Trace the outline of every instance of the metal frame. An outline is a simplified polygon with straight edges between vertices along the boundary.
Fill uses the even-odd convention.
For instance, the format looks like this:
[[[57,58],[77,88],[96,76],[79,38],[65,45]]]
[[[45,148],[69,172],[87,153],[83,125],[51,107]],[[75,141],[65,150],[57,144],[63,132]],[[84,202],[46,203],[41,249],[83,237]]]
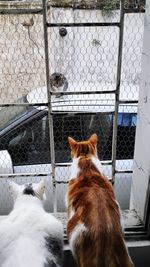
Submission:
[[[110,113],[114,114],[113,115],[113,127],[112,150],[112,160],[105,164],[112,165],[112,183],[116,182],[115,181],[115,173],[131,173],[131,171],[129,170],[122,171],[116,170],[116,156],[117,134],[117,120],[119,104],[134,104],[138,101],[124,100],[120,101],[119,97],[120,91],[121,69],[122,63],[123,36],[124,22],[124,14],[130,10],[124,9],[124,0],[119,1],[121,2],[120,11],[120,18],[119,22],[91,23],[47,23],[47,10],[51,7],[47,4],[47,0],[42,0],[42,8],[32,9],[28,9],[0,10],[0,14],[39,14],[43,15],[44,44],[45,50],[45,57],[46,75],[47,97],[47,103],[19,103],[15,104],[15,103],[10,104],[6,103],[0,105],[1,107],[16,106],[46,106],[48,109],[48,115],[50,138],[50,150],[52,171],[48,174],[43,174],[44,175],[52,175],[53,185],[54,200],[53,207],[55,213],[57,211],[56,194],[56,184],[58,183],[55,178],[55,168],[59,164],[55,164],[54,136],[53,127],[53,115],[59,112],[52,111],[52,107],[51,96],[59,94],[66,95],[104,94],[115,94],[115,111]],[[50,74],[49,59],[48,46],[49,48],[48,39],[48,27],[61,27],[59,26],[68,27],[106,27],[110,26],[119,28],[118,53],[117,71],[116,88],[115,90],[107,91],[86,91],[82,92],[82,91],[55,92],[51,90],[49,75]],[[7,177],[15,177],[15,174],[7,174]],[[26,175],[30,176],[35,175],[31,173]],[[63,166],[65,165],[60,163],[59,166]],[[59,183],[64,183],[64,181],[60,181]],[[20,176],[24,176],[24,174],[20,174]],[[38,174],[40,177],[42,174]],[[78,114],[80,112],[75,112]],[[64,166],[69,166],[67,164]]]
[[[123,40],[124,21],[124,0],[121,0],[120,3],[120,24],[119,33],[118,54],[117,73],[116,85],[115,104],[115,110],[113,124],[113,130],[112,149],[112,183],[116,182],[115,181],[116,165],[116,156],[117,138],[117,132],[118,128],[117,125],[117,121],[119,106],[120,84],[121,80],[121,76],[122,58]]]
[[[42,0],[43,4],[43,19],[44,37],[45,56],[46,74],[47,93],[48,103],[48,116],[49,126],[49,130],[50,136],[49,134],[50,140],[50,145],[51,163],[52,172],[53,190],[53,211],[56,212],[57,212],[57,207],[56,194],[56,190],[55,171],[55,159],[54,140],[54,135],[53,122],[53,118],[51,105],[52,105],[51,101],[51,97],[52,93],[50,83],[50,75],[49,62],[48,43],[48,38],[47,19],[47,5],[45,0]]]
[[[120,17],[120,21],[111,23],[47,23],[47,11],[50,7],[46,2],[46,0],[42,0],[43,4],[43,8],[25,9],[8,9],[0,10],[0,15],[11,14],[39,14],[43,16],[44,41],[45,49],[45,58],[46,74],[47,96],[48,96],[47,103],[31,103],[33,104],[25,103],[14,103],[10,104],[6,103],[0,105],[1,107],[16,106],[46,106],[48,109],[48,113],[50,136],[50,151],[52,167],[52,172],[38,173],[28,173],[6,174],[0,175],[0,179],[4,177],[8,177],[12,178],[20,176],[26,177],[29,176],[51,176],[53,181],[54,202],[53,207],[54,212],[58,211],[57,210],[56,201],[56,188],[57,184],[62,183],[67,183],[64,181],[57,181],[55,178],[55,167],[60,167],[69,166],[70,164],[66,163],[59,164],[55,163],[54,139],[53,126],[53,115],[59,112],[52,112],[52,107],[51,96],[57,94],[57,92],[52,92],[49,81],[49,75],[50,71],[49,67],[48,40],[48,27],[58,27],[62,26],[67,27],[96,27],[94,26],[102,27],[106,27],[110,26],[119,28],[118,52],[117,75],[116,86],[116,90],[106,91],[92,91],[80,92],[82,91],[74,92],[58,92],[65,95],[90,94],[115,94],[115,112],[111,112],[114,118],[113,123],[113,128],[112,161],[102,162],[102,164],[107,165],[112,165],[112,178],[115,183],[115,173],[130,173],[133,171],[127,170],[116,170],[116,155],[117,133],[117,119],[119,104],[136,104],[138,101],[126,100],[119,100],[120,86],[121,72],[122,60],[123,38],[124,21],[124,17],[125,13],[135,12],[139,12],[139,9],[124,9],[124,0],[121,0]],[[127,237],[132,235],[135,239],[136,232],[139,231],[139,236],[144,238],[149,231],[150,233],[150,220],[148,212],[150,209],[150,185],[148,186],[147,201],[145,211],[145,224],[143,227],[139,227],[127,229]],[[78,9],[80,7],[74,7],[74,9]],[[140,12],[145,12],[145,10],[140,10]],[[78,114],[80,112],[72,112]]]

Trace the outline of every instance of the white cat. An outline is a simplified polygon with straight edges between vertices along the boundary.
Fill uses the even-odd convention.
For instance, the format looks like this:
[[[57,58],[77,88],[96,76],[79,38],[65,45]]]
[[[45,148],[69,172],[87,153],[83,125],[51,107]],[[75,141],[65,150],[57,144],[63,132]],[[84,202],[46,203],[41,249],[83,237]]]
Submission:
[[[44,196],[45,186],[43,181],[37,184],[33,184],[19,185],[11,181],[9,187],[13,198],[15,202],[14,208],[7,218],[1,221],[0,226],[0,267],[58,267],[62,266],[63,242],[63,227],[60,221],[59,221],[54,217],[50,214],[46,213],[43,208],[42,201]]]

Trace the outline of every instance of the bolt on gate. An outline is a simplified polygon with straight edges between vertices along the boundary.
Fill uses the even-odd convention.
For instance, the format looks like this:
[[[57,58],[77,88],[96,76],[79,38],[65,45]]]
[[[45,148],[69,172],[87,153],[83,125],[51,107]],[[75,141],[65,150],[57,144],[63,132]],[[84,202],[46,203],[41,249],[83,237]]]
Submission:
[[[130,209],[130,199],[132,164],[136,123],[137,101],[142,43],[143,19],[140,8],[129,8],[123,0],[115,2],[114,12],[102,13],[102,4],[95,6],[91,0],[85,8],[85,3],[79,6],[78,1],[71,1],[68,7],[60,1],[49,1],[43,0],[40,4],[32,4],[32,8],[9,9],[1,11],[0,14],[4,19],[7,14],[6,24],[12,25],[12,34],[16,37],[11,40],[11,31],[7,32],[3,25],[2,33],[6,40],[9,35],[11,45],[7,53],[11,58],[13,53],[18,53],[14,63],[15,67],[14,74],[19,69],[19,75],[24,75],[20,85],[17,102],[14,103],[16,86],[13,78],[8,87],[13,85],[14,91],[12,96],[13,102],[8,104],[6,98],[0,105],[0,111],[1,123],[5,125],[0,132],[0,150],[3,150],[2,162],[6,161],[5,158],[8,151],[12,160],[13,170],[5,172],[1,171],[0,177],[14,178],[21,182],[39,179],[45,176],[47,180],[47,191],[49,199],[46,208],[50,212],[65,212],[64,198],[69,177],[69,168],[71,160],[67,139],[69,135],[78,140],[87,139],[92,133],[96,132],[99,140],[98,147],[98,154],[103,163],[104,173],[111,179],[122,209]],[[12,72],[12,67],[6,71],[5,63],[2,72]],[[26,87],[26,82],[28,83],[27,90],[20,93],[22,87]],[[1,198],[6,197],[6,191],[2,191]],[[130,14],[134,10],[134,24]],[[9,125],[4,119],[10,116]],[[17,116],[13,119],[13,108]],[[30,14],[29,18],[22,17],[26,14]],[[35,29],[36,19],[39,24]],[[3,61],[7,63],[7,55]],[[4,52],[7,46],[4,42]],[[30,69],[29,78],[26,77]],[[14,44],[15,49],[10,51]],[[17,17],[11,18],[15,13]],[[23,35],[24,43],[21,41]],[[3,77],[7,78],[5,73]],[[17,76],[16,80],[21,78]],[[24,97],[19,99],[20,95]]]

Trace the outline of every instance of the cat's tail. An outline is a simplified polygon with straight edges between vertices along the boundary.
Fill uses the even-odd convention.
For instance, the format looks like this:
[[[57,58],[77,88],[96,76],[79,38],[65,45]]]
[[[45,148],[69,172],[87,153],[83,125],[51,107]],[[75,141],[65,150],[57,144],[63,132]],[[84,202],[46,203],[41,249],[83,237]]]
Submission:
[[[118,266],[127,267],[134,267],[134,265],[132,261],[128,252],[128,250],[123,237],[122,232],[118,232],[120,233],[115,233],[113,237],[113,243],[114,249],[113,256],[115,265],[113,266],[120,267]]]
[[[104,231],[103,233],[101,232],[99,240],[99,246],[97,246],[97,260],[96,267],[134,267],[134,265],[128,253],[128,251],[122,234],[121,231],[118,233],[109,233]]]

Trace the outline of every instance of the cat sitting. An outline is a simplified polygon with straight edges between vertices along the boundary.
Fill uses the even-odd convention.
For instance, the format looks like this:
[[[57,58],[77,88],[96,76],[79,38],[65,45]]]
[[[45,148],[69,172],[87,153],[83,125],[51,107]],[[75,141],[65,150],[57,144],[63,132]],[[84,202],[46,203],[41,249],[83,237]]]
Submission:
[[[68,214],[67,233],[72,253],[79,267],[133,267],[133,264],[127,250],[124,240],[120,220],[120,214],[118,205],[116,201],[112,186],[106,177],[102,173],[101,163],[97,157],[97,135],[93,134],[88,141],[77,142],[73,139],[69,137],[68,140],[70,145],[73,162],[71,168],[71,178],[69,182],[66,198],[66,202],[68,209]]]
[[[46,212],[43,208],[42,202],[44,198],[44,193],[45,189],[44,182],[42,181],[36,184],[31,184],[19,185],[13,182],[9,182],[9,188],[14,201],[14,207],[12,211],[7,218],[1,221],[0,226],[0,267],[58,267],[62,266],[63,242],[63,227],[60,221],[59,221],[54,217]]]

